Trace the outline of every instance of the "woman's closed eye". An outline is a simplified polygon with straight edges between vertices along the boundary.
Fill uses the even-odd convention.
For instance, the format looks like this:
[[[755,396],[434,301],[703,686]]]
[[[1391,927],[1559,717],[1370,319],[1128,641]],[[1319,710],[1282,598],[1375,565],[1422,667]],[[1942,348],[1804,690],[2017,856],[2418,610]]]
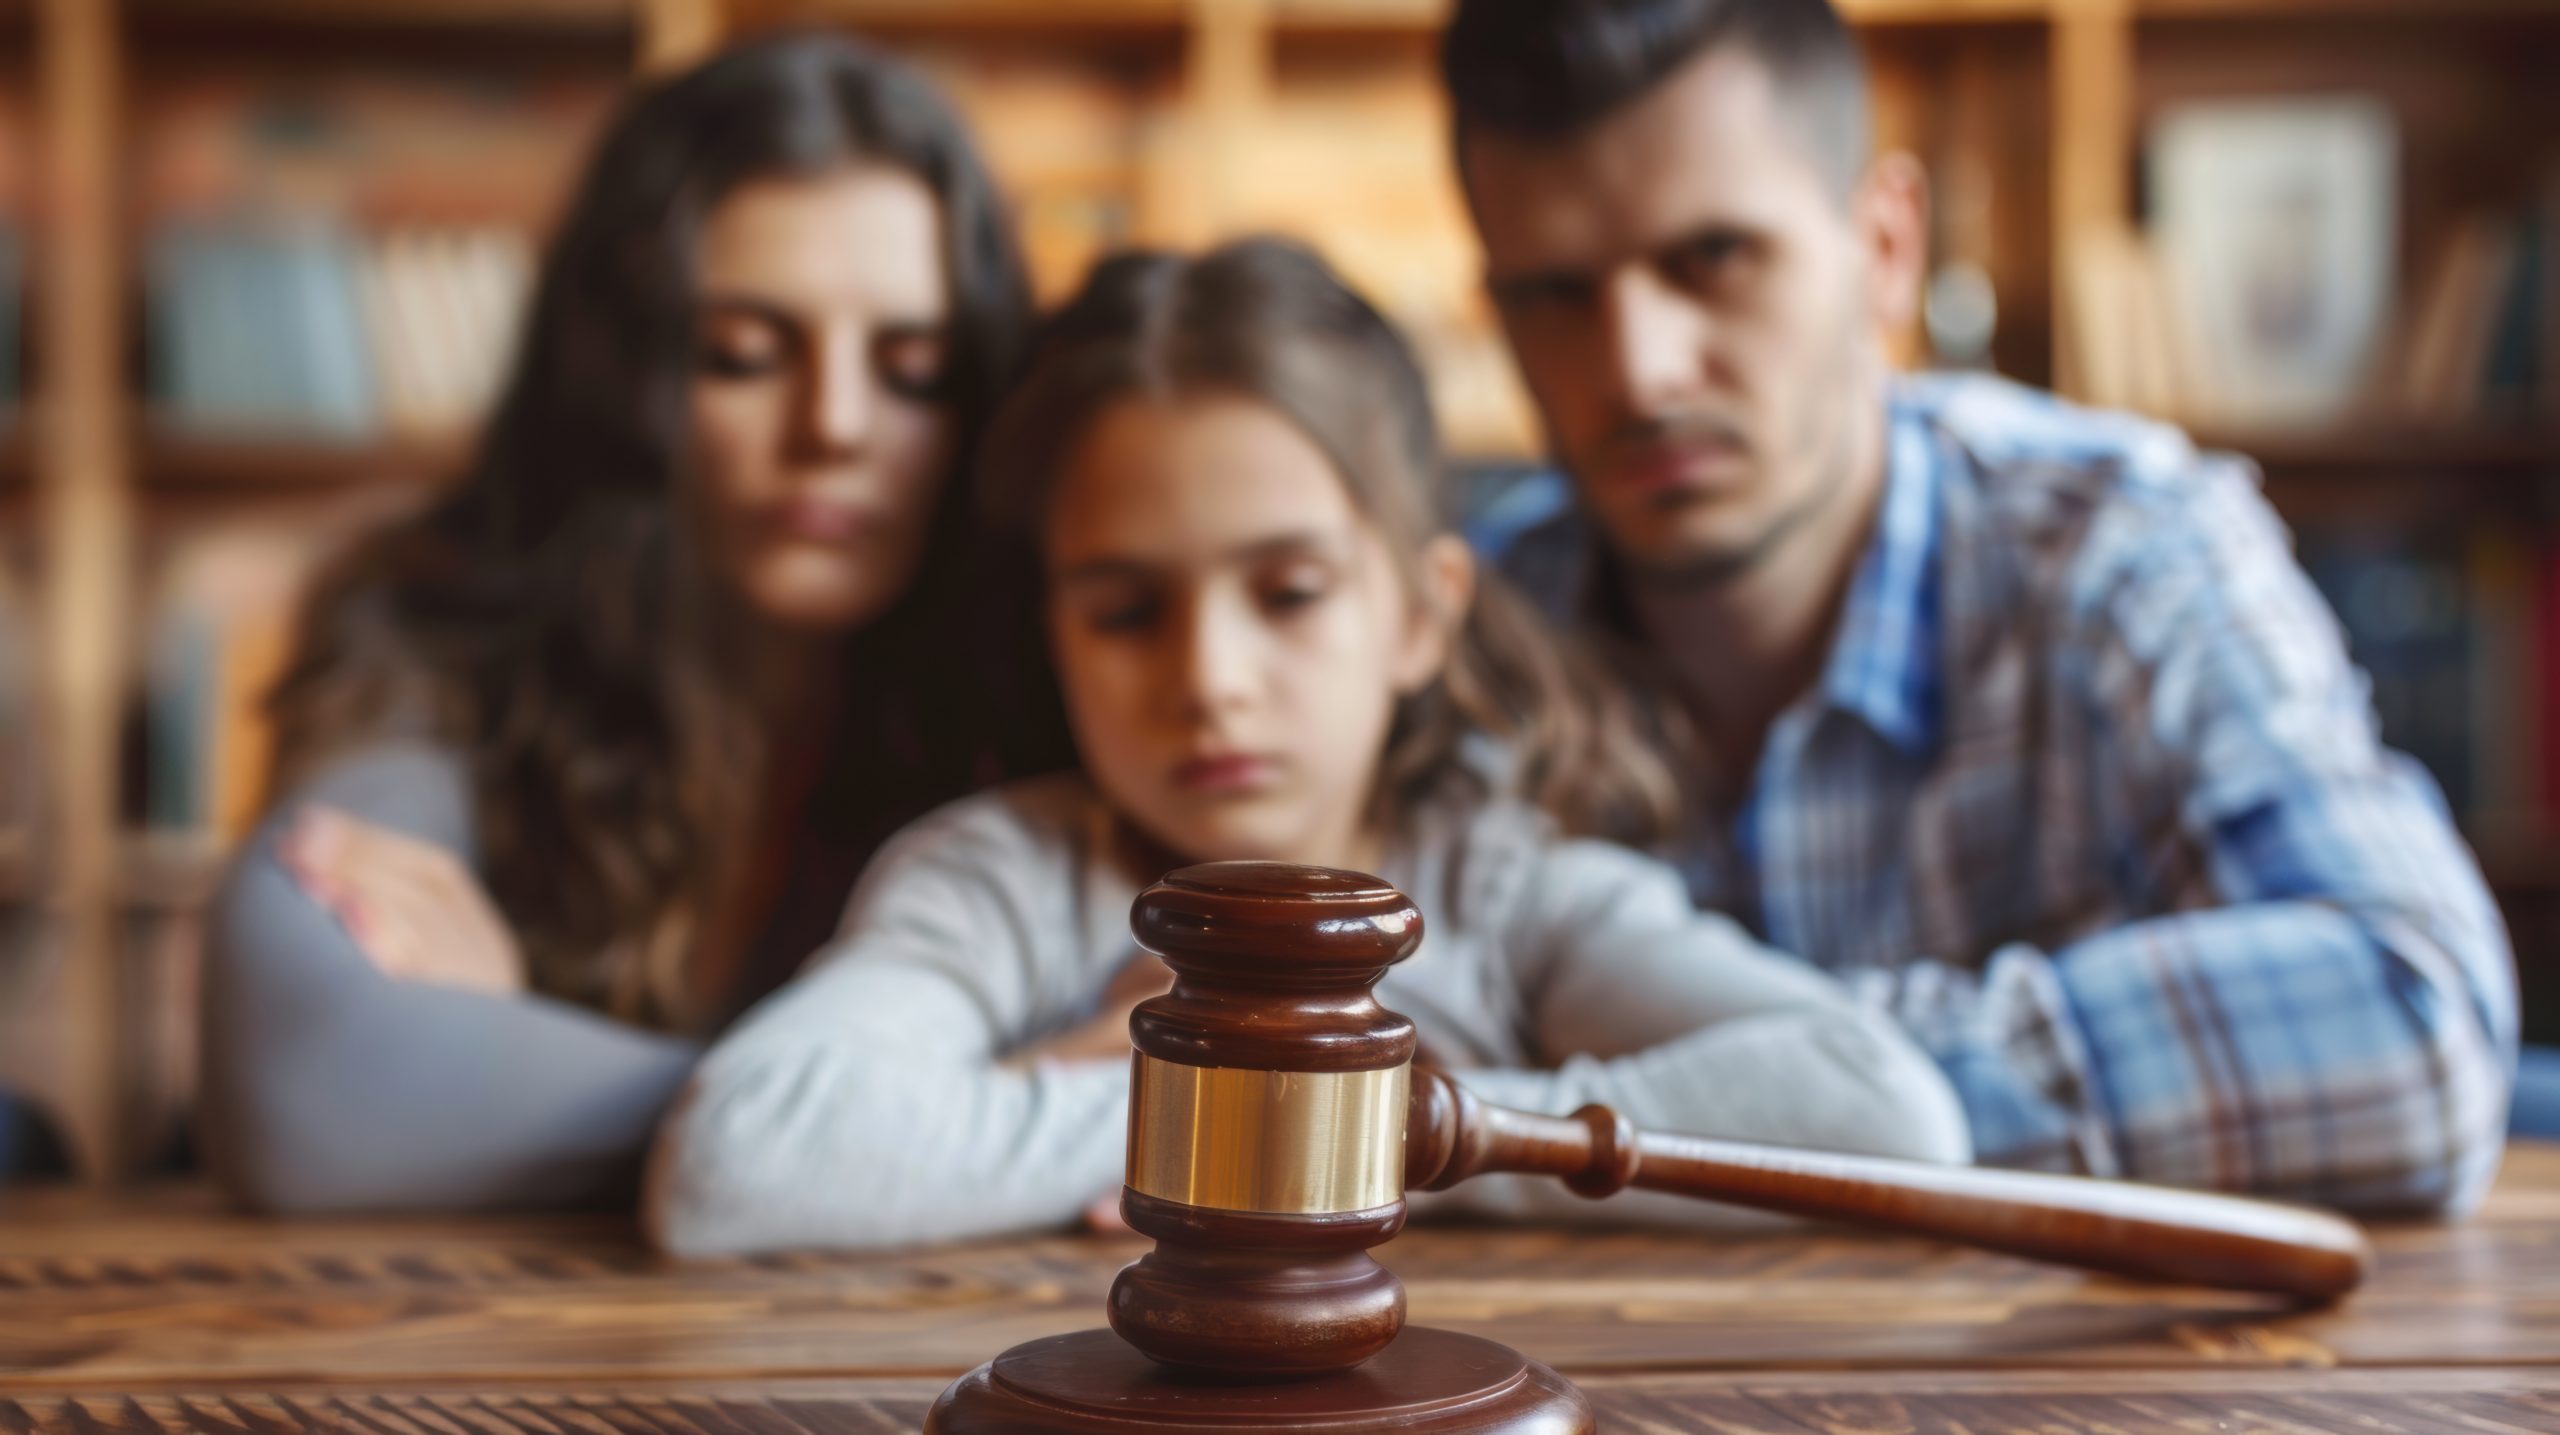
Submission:
[[[938,324],[884,327],[875,337],[872,347],[873,362],[884,387],[902,397],[923,402],[935,402],[947,396],[950,376],[948,333]]]
[[[705,325],[696,346],[696,366],[705,374],[718,378],[744,380],[769,376],[783,369],[791,358],[795,340],[780,324],[762,316],[728,315],[715,318]]]

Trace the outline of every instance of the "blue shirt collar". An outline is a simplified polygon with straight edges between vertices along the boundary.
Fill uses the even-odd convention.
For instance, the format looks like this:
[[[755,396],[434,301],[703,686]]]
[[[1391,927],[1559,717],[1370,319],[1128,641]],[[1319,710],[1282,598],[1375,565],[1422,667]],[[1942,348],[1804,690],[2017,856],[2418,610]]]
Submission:
[[[1887,406],[1885,486],[1873,535],[1853,577],[1820,688],[1825,704],[1856,716],[1907,755],[1924,756],[1936,746],[1941,726],[1939,465],[1943,457],[1920,405],[1897,383]]]

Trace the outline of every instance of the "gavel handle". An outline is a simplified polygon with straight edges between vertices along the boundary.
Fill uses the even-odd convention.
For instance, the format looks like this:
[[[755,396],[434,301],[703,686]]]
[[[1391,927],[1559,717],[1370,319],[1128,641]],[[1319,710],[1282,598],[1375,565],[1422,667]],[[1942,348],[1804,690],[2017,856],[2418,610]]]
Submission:
[[[1438,1191],[1480,1174],[1508,1172],[1557,1176],[1579,1194],[1598,1198],[1631,1186],[1888,1230],[2142,1279],[2330,1301],[2356,1288],[2370,1267],[2371,1251],[2357,1226],[2325,1210],[2111,1180],[1963,1167],[1641,1131],[1608,1107],[1588,1105],[1570,1117],[1539,1116],[1480,1101],[1442,1072],[1416,1067],[1408,1123],[1407,1188]]]

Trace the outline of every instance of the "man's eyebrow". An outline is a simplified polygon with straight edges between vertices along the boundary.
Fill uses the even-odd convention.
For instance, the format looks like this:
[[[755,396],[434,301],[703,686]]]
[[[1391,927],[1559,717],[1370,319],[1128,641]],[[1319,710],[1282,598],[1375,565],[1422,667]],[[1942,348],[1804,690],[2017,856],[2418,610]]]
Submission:
[[[1759,239],[1765,231],[1743,220],[1717,219],[1705,222],[1677,234],[1652,247],[1651,253],[1657,257],[1694,249],[1712,243],[1749,243]]]
[[[1512,295],[1543,291],[1549,292],[1585,286],[1593,282],[1594,276],[1590,269],[1559,266],[1513,273],[1487,275],[1486,286],[1498,295]]]
[[[1641,257],[1651,262],[1711,244],[1737,243],[1748,244],[1761,239],[1763,231],[1749,223],[1730,219],[1712,219],[1674,234],[1647,247]],[[1499,296],[1575,288],[1592,284],[1608,262],[1587,266],[1558,266],[1523,271],[1515,274],[1488,274],[1484,283]]]

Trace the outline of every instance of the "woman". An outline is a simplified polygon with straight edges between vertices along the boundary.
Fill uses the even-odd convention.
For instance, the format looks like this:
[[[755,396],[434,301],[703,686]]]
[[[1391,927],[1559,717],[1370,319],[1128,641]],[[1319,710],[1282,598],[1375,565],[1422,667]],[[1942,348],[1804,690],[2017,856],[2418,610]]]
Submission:
[[[845,40],[787,36],[743,46],[636,97],[606,137],[548,259],[516,369],[468,481],[433,512],[359,551],[313,599],[299,659],[275,698],[289,793],[231,874],[209,935],[205,1088],[208,1150],[237,1198],[271,1210],[523,1205],[626,1194],[651,1128],[708,1037],[824,940],[869,849],[910,817],[998,775],[1043,767],[1065,751],[1025,601],[1006,586],[1030,570],[973,538],[956,483],[1028,321],[1024,282],[993,191],[955,118],[912,71]]]

